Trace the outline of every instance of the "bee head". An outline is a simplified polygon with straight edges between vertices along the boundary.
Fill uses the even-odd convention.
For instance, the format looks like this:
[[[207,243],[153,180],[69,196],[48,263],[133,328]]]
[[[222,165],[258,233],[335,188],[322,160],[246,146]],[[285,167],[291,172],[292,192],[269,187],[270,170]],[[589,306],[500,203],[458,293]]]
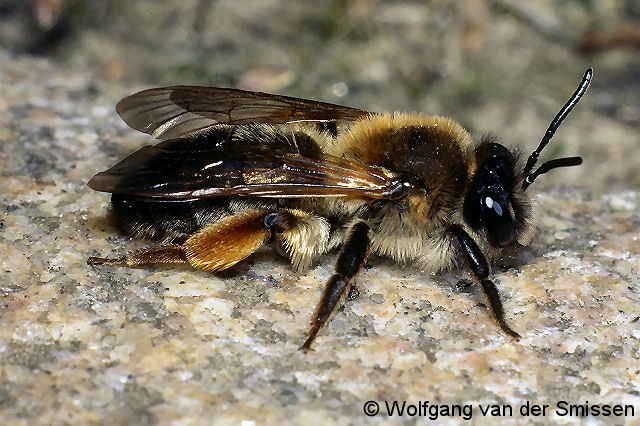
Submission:
[[[463,216],[471,228],[478,232],[484,232],[492,246],[501,248],[512,244],[526,222],[522,216],[526,209],[518,195],[516,168],[516,159],[513,153],[503,146],[486,138],[478,146],[475,152],[477,160],[478,168],[465,197],[463,208]]]
[[[592,78],[592,69],[588,69],[576,91],[552,121],[538,147],[529,157],[524,167],[518,166],[514,154],[505,147],[486,138],[477,146],[475,153],[478,167],[466,195],[463,207],[463,215],[465,220],[474,231],[485,233],[490,244],[495,247],[502,248],[513,244],[529,225],[531,212],[530,208],[531,198],[527,197],[526,190],[537,177],[555,168],[580,165],[582,161],[581,157],[557,158],[544,163],[534,170],[533,169],[541,152],[550,141],[559,126],[586,91]]]

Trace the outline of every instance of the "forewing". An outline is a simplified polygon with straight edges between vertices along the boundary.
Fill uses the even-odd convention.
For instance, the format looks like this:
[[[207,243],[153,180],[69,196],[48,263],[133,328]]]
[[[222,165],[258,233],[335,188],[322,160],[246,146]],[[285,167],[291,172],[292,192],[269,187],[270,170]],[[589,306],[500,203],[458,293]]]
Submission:
[[[273,154],[245,159],[231,159],[206,161],[207,155],[201,152],[175,151],[159,145],[142,148],[108,170],[98,174],[87,184],[94,190],[168,201],[191,200],[204,198],[237,195],[260,197],[355,197],[377,199],[389,199],[400,189],[396,174],[383,168],[330,156],[320,159],[308,158],[295,153]]]
[[[247,124],[254,123],[277,124],[300,122],[346,122],[356,120],[369,114],[363,110],[315,101],[284,96],[236,89],[195,86],[173,86],[146,90],[136,93],[121,100],[116,107],[117,112],[130,127],[162,140],[181,137],[201,131],[217,124]]]

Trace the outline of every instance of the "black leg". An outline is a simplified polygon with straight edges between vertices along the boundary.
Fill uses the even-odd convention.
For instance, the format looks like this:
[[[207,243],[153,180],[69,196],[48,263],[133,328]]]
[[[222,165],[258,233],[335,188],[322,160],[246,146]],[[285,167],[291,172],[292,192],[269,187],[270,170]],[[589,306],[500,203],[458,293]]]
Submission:
[[[349,283],[359,271],[364,264],[368,253],[369,244],[369,240],[368,236],[369,226],[363,222],[359,222],[352,229],[339,254],[334,275],[330,278],[326,286],[320,302],[313,317],[306,341],[301,347],[302,350],[308,350],[318,333],[341,304],[342,300],[345,298],[351,287]]]
[[[464,252],[474,274],[481,283],[484,292],[487,297],[490,308],[498,324],[506,334],[518,340],[521,336],[509,327],[504,317],[504,311],[501,299],[498,291],[494,284],[489,278],[489,266],[485,257],[475,242],[461,226],[457,225],[452,225],[449,230],[458,240],[463,251]]]

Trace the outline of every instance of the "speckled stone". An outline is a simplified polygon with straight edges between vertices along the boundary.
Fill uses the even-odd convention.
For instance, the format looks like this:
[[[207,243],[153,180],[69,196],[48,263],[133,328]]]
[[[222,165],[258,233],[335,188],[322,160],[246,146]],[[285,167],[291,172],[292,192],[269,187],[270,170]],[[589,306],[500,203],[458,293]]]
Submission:
[[[416,420],[412,416],[367,418],[362,412],[365,401],[406,401],[413,404],[473,404],[473,420],[500,423],[500,417],[482,418],[478,404],[512,404],[514,424],[528,420],[517,412],[522,403],[555,404],[562,400],[575,404],[633,404],[636,417],[615,419],[632,424],[640,419],[640,194],[633,190],[593,193],[587,180],[578,185],[553,186],[550,178],[539,198],[540,231],[530,246],[493,268],[510,323],[524,337],[516,343],[503,334],[490,317],[477,286],[464,270],[433,274],[373,257],[358,278],[360,297],[347,303],[318,338],[311,353],[298,350],[323,287],[332,272],[335,253],[325,256],[307,273],[295,273],[283,259],[267,248],[229,271],[218,275],[185,267],[142,269],[86,266],[87,257],[117,255],[148,243],[123,239],[108,220],[108,196],[90,190],[85,183],[94,174],[150,140],[127,129],[112,110],[116,100],[133,90],[102,81],[98,84],[80,70],[66,70],[47,61],[15,56],[0,50],[0,286],[0,418],[15,424],[89,424],[93,423],[226,424],[357,424],[380,419],[391,425]],[[578,423],[578,418],[548,414],[541,422]],[[590,127],[579,119],[573,125],[581,131]],[[456,423],[461,417],[444,417],[445,422]]]

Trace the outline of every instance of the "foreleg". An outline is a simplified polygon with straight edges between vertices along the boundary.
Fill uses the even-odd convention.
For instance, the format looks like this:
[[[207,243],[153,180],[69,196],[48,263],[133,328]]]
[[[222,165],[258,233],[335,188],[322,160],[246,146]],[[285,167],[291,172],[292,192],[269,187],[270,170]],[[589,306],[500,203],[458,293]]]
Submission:
[[[488,300],[491,311],[501,329],[510,336],[518,340],[521,336],[508,325],[504,317],[504,311],[501,299],[498,291],[495,285],[489,278],[489,265],[484,255],[475,242],[461,226],[454,225],[449,228],[451,234],[457,238],[463,251],[474,274],[481,284],[484,292]]]

